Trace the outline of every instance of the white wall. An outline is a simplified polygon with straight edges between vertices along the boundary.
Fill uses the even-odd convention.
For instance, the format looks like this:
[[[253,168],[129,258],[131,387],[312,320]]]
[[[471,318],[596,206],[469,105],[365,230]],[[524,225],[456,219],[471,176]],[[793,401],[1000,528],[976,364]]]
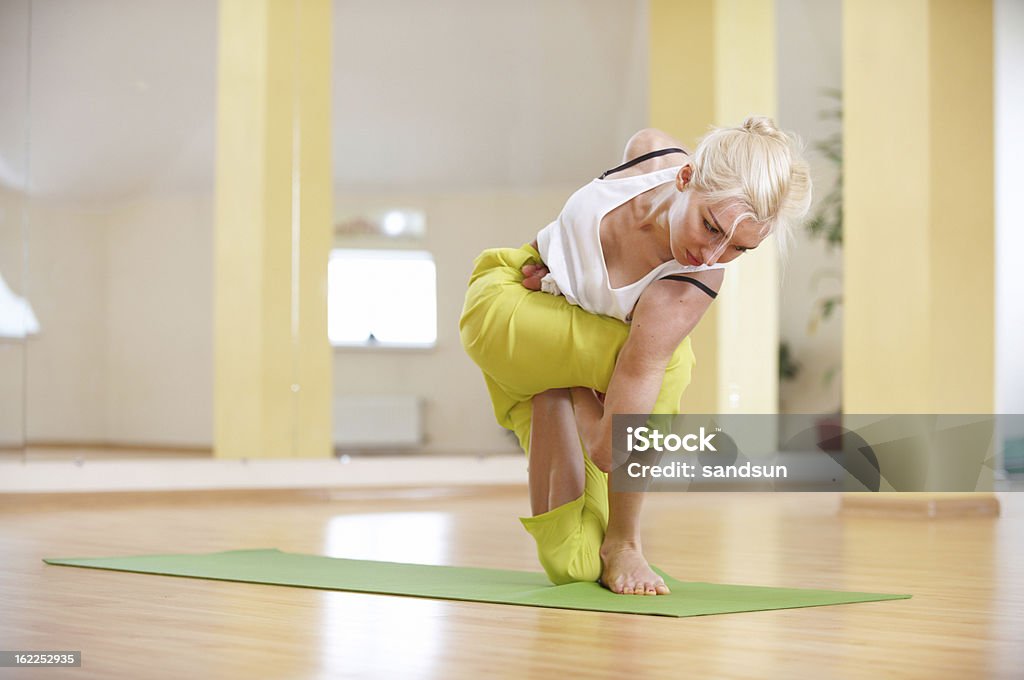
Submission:
[[[162,197],[100,206],[33,200],[29,211],[27,291],[42,330],[27,341],[23,355],[8,347],[0,354],[5,390],[0,396],[0,423],[13,433],[24,410],[26,439],[37,442],[109,443],[209,446],[212,439],[212,200],[208,197]],[[24,362],[26,400],[21,403],[22,355]]]
[[[820,119],[819,112],[835,103],[821,94],[824,88],[841,89],[841,0],[776,0],[779,87],[777,123],[783,128],[797,132],[807,145],[814,187],[815,205],[830,189],[836,177],[836,168],[812,148],[813,143],[827,137],[839,127],[835,121]],[[840,373],[827,387],[823,381],[828,370],[841,364],[841,309],[810,334],[809,322],[815,314],[814,303],[818,299],[841,291],[842,261],[840,251],[829,252],[821,239],[811,241],[802,227],[797,233],[782,285],[780,305],[780,336],[790,344],[796,361],[802,365],[796,380],[783,382],[780,387],[780,411],[792,413],[823,413],[837,411],[840,405]]]
[[[1024,413],[1024,354],[1020,351],[1024,332],[1024,268],[1019,263],[1024,249],[1024,207],[1021,203],[1020,190],[1024,183],[1024,80],[1021,76],[1024,71],[1024,4],[1018,0],[996,0],[994,16],[995,48],[996,241],[996,413]],[[1003,437],[1024,437],[1024,431],[1003,431]]]
[[[335,183],[339,190],[459,191],[542,187],[577,182],[621,153],[624,140],[645,123],[647,99],[646,0],[430,0],[333,0],[334,39],[333,138]]]
[[[24,400],[23,396],[25,351],[21,343],[0,339],[0,450],[7,448],[20,448],[24,441]]]
[[[0,195],[5,188],[23,190],[27,167],[26,161],[28,122],[28,99],[30,0],[4,0],[0,5],[0,90],[3,94],[0,100]],[[9,224],[10,215],[0,217],[0,225]],[[20,233],[20,213],[17,219],[18,233]],[[11,226],[0,226],[4,231]]]
[[[105,437],[114,442],[147,442],[168,445],[210,447],[212,439],[213,385],[212,331],[213,299],[213,203],[211,195],[161,195],[115,205],[106,216],[104,235],[106,270],[104,279],[106,307],[105,379]]]
[[[107,340],[105,283],[106,267],[104,212],[71,204],[32,204],[29,214],[27,292],[40,326],[40,333],[28,340],[26,356],[26,439],[42,440],[103,441],[105,434],[104,398],[106,386],[105,348]]]
[[[1024,355],[1021,351],[1021,340],[1024,336],[1024,269],[1020,265],[1020,257],[1024,250],[1024,207],[1021,203],[1020,189],[1024,184],[1024,82],[1021,75],[1024,71],[1024,4],[1016,0],[995,0],[996,132],[996,179],[997,347],[997,413],[1024,413]]]

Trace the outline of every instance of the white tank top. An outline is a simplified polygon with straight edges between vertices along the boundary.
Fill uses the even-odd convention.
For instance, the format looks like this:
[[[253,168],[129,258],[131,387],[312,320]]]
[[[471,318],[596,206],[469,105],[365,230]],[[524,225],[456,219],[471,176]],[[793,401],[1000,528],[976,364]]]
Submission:
[[[569,302],[593,313],[614,317],[627,323],[631,321],[633,309],[646,287],[656,280],[665,276],[721,268],[725,265],[699,266],[683,265],[673,259],[658,266],[638,281],[619,288],[611,287],[600,239],[600,222],[607,213],[646,191],[666,182],[673,181],[681,166],[676,166],[641,175],[621,178],[595,179],[569,197],[558,218],[538,233],[538,250],[550,273],[541,280],[542,291],[564,296]]]

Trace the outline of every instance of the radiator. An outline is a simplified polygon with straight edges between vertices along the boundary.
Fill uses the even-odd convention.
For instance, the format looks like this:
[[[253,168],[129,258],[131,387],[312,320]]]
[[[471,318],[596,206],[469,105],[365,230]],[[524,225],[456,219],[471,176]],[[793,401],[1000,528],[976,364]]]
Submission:
[[[357,395],[353,396],[335,396],[333,403],[333,441],[336,448],[369,448],[414,447],[423,444],[422,398],[414,395],[375,396]]]

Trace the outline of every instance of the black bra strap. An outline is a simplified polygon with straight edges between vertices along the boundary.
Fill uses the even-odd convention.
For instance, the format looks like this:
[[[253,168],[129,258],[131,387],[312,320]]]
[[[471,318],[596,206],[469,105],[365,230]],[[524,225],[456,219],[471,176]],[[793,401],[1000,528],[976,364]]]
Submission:
[[[717,292],[712,289],[699,280],[691,277],[680,275],[671,275],[662,277],[662,280],[667,279],[683,281],[689,282],[697,286],[713,299],[717,297]]]
[[[672,153],[681,153],[688,155],[686,151],[680,148],[665,148],[667,149],[656,150],[642,155],[612,169],[606,171],[597,179],[603,179],[608,175],[627,169],[644,161],[654,158]]]

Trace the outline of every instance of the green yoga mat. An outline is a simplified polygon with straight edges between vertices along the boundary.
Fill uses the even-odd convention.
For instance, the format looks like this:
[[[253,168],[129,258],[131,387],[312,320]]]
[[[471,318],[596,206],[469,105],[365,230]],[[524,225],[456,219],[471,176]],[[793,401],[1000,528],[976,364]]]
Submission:
[[[187,555],[151,555],[105,558],[44,559],[47,564],[234,581],[336,590],[532,606],[679,617],[806,607],[910,598],[906,595],[726,585],[677,581],[655,568],[673,592],[665,596],[631,596],[615,594],[592,582],[552,586],[543,573],[357,560],[288,553],[271,549]]]

